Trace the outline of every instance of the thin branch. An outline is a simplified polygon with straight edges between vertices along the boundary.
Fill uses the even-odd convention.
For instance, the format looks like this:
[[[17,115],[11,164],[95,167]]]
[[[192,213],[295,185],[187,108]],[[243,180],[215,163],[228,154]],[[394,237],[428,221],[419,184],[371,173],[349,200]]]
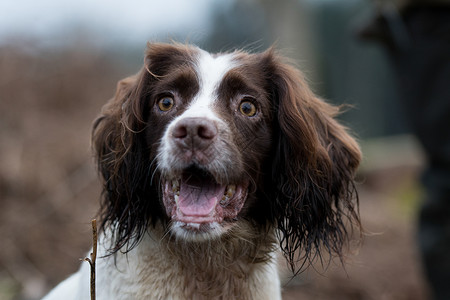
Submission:
[[[84,258],[84,262],[85,261],[89,262],[91,271],[90,274],[90,286],[91,300],[95,300],[96,296],[95,285],[95,268],[97,252],[97,239],[98,241],[97,228],[96,219],[93,219],[92,222],[93,242],[93,251],[94,252],[90,253],[90,258]]]

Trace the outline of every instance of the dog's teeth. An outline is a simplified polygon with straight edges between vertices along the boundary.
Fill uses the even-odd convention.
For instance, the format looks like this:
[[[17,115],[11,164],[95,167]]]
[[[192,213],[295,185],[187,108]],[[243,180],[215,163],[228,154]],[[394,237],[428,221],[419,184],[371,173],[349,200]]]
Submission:
[[[177,180],[173,180],[172,183],[172,188],[173,192],[179,194],[179,181]]]
[[[234,185],[229,185],[227,188],[226,192],[225,192],[220,201],[220,203],[222,206],[226,206],[231,198],[233,197],[235,192],[236,186]]]
[[[174,196],[175,203],[177,203],[178,205],[179,196],[180,195],[176,194]]]
[[[222,206],[226,206],[228,203],[229,199],[230,198],[224,195],[223,196],[221,200],[220,199],[220,203]]]
[[[236,187],[235,185],[229,185],[226,193],[226,197],[230,198],[234,195]]]

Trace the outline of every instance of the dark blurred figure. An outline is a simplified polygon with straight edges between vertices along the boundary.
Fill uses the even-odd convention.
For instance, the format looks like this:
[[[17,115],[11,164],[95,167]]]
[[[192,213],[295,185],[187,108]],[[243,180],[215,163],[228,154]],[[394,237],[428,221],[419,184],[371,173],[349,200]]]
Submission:
[[[418,237],[426,274],[433,294],[433,299],[450,300],[450,1],[429,1],[407,1],[398,9],[393,5],[398,3],[388,2],[381,6],[377,16],[359,32],[359,36],[380,42],[387,48],[398,78],[399,91],[404,111],[410,122],[414,133],[420,141],[427,155],[428,162],[422,178],[426,191],[426,198],[420,213]]]

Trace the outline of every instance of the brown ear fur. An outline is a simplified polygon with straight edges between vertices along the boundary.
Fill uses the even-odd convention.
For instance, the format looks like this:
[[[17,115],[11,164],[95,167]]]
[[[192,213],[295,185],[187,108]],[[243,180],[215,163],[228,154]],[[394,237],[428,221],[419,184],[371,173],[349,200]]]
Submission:
[[[144,181],[143,174],[148,173],[144,169],[144,163],[140,164],[135,163],[140,159],[145,159],[145,155],[139,148],[140,141],[139,132],[143,130],[142,117],[133,110],[139,100],[139,84],[145,76],[143,70],[137,74],[119,81],[115,95],[103,108],[101,114],[94,123],[92,137],[92,142],[99,171],[103,178],[104,188],[101,208],[102,226],[103,231],[110,225],[116,225],[111,248],[114,253],[128,243],[130,235],[139,233],[133,232],[137,224],[135,219],[130,218],[130,211],[142,208],[145,215],[145,207],[137,208],[145,201],[133,201],[133,198],[138,197],[143,191],[139,186]]]
[[[299,72],[284,62],[271,49],[261,56],[261,62],[270,82],[270,92],[275,112],[274,143],[271,181],[274,186],[271,197],[271,215],[279,229],[282,248],[292,267],[299,260],[307,261],[318,255],[323,247],[330,253],[342,254],[342,247],[349,235],[345,226],[345,219],[360,225],[355,201],[354,174],[362,156],[356,142],[334,118],[338,113],[338,109],[324,102],[313,95]],[[127,244],[127,251],[137,244],[151,221],[156,223],[164,214],[159,203],[157,182],[152,182],[153,165],[149,154],[151,150],[144,137],[146,96],[151,93],[152,84],[167,68],[164,57],[169,54],[182,60],[189,59],[189,52],[178,45],[173,46],[155,45],[147,50],[146,64],[138,74],[120,81],[115,96],[104,107],[101,115],[94,123],[92,139],[99,170],[104,180],[103,200],[101,210],[103,230],[112,224],[114,228],[112,250],[117,251]]]
[[[159,192],[158,179],[152,177],[155,169],[150,153],[155,150],[153,145],[148,145],[145,136],[149,100],[155,82],[168,71],[168,62],[176,60],[183,61],[190,59],[190,47],[179,44],[148,44],[143,68],[135,75],[119,81],[115,95],[103,108],[101,114],[94,123],[92,135],[92,142],[100,174],[102,175],[104,184],[101,210],[102,224],[103,231],[108,227],[114,228],[111,251],[130,251],[139,241],[150,223],[154,224],[164,216],[159,201]],[[126,250],[121,248],[126,245]]]
[[[272,180],[275,186],[275,196],[274,209],[281,235],[281,247],[293,270],[298,259],[303,263],[319,255],[323,247],[330,254],[342,255],[342,247],[349,237],[345,220],[360,227],[354,181],[355,171],[361,159],[361,153],[355,139],[348,134],[347,129],[334,119],[339,113],[339,109],[319,99],[312,93],[299,71],[287,64],[271,50],[263,54],[267,64],[272,65],[271,76],[273,87],[273,97],[277,108],[276,117],[278,125],[278,139],[273,166]]]

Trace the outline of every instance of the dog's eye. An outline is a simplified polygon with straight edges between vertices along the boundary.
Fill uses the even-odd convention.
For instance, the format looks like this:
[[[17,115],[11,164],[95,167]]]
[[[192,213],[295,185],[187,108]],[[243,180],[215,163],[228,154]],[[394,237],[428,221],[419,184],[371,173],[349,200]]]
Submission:
[[[166,112],[172,109],[174,105],[174,100],[172,97],[166,96],[164,97],[162,97],[158,102],[158,106],[161,111]]]
[[[244,99],[240,104],[239,109],[242,114],[248,117],[252,117],[256,115],[257,111],[256,105],[251,102],[251,101]]]

